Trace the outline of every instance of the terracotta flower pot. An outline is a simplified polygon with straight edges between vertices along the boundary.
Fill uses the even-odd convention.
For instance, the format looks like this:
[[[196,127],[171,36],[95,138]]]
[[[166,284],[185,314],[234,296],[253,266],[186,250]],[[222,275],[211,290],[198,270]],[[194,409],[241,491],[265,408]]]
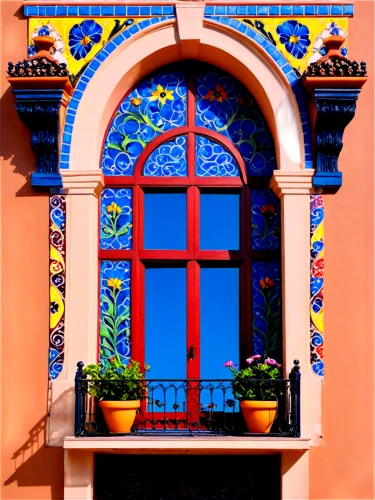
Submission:
[[[140,406],[140,400],[136,400],[134,401],[100,401],[99,404],[103,412],[104,418],[110,432],[113,433],[130,433],[133,424],[135,419],[137,410]]]
[[[245,422],[250,433],[269,433],[272,426],[276,418],[277,412],[277,401],[240,401],[240,407],[242,411]]]

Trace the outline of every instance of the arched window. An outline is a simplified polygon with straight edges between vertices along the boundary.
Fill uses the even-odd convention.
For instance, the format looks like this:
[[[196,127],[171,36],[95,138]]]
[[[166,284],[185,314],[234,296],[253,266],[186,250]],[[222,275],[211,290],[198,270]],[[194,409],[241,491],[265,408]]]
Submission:
[[[240,364],[251,354],[266,354],[279,360],[281,356],[280,217],[279,200],[268,187],[270,176],[277,167],[272,137],[258,105],[242,84],[221,70],[194,62],[185,62],[158,71],[138,84],[120,103],[110,123],[103,146],[102,167],[106,186],[101,197],[100,238],[100,358],[104,361],[116,356],[125,361],[130,357],[152,365],[152,378],[184,379],[189,378],[228,378],[222,366],[228,358]]]

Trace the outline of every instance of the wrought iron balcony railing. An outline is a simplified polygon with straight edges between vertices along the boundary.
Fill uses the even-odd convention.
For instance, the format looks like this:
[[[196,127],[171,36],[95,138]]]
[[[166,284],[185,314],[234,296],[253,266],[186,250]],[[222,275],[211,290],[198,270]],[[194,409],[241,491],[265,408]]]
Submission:
[[[240,411],[240,406],[233,393],[233,380],[163,380],[147,379],[143,381],[94,381],[86,378],[83,369],[84,364],[80,361],[75,379],[75,437],[110,436],[101,411],[96,399],[90,395],[91,389],[99,384],[118,384],[125,388],[126,384],[141,384],[145,394],[138,412],[130,435],[135,436],[176,435],[180,436],[211,435],[252,436],[247,430]],[[277,417],[269,434],[253,434],[257,436],[282,437],[300,437],[300,372],[297,360],[294,366],[287,379],[267,380],[242,380],[241,384],[256,384],[264,389],[271,389],[276,396],[278,402]]]

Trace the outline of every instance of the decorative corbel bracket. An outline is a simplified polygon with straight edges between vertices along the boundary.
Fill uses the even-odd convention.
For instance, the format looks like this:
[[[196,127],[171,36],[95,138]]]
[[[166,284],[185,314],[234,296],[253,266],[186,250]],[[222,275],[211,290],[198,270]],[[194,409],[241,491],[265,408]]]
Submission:
[[[328,51],[327,55],[309,66],[303,77],[303,84],[306,90],[311,94],[314,107],[312,115],[315,122],[315,174],[313,180],[313,187],[323,189],[329,192],[338,190],[342,185],[342,174],[339,170],[338,159],[343,146],[343,135],[346,127],[355,116],[356,104],[361,88],[367,80],[365,63],[351,62],[342,55],[339,50],[345,39],[339,36],[331,36],[324,41]]]
[[[34,42],[39,50],[36,55],[15,65],[9,63],[8,73],[11,77],[7,78],[13,87],[13,92],[15,96],[15,107],[21,120],[28,128],[31,134],[30,145],[36,157],[36,169],[31,175],[31,184],[35,189],[44,190],[58,189],[63,187],[62,179],[59,170],[59,155],[60,147],[59,142],[60,130],[65,114],[65,110],[72,94],[72,88],[65,65],[59,64],[50,54],[50,50],[54,43],[54,38],[46,36],[34,37]]]

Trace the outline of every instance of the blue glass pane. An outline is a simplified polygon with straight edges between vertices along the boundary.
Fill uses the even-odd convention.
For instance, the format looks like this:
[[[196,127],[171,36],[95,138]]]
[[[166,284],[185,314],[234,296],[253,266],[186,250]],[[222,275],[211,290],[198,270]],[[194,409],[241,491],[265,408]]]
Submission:
[[[235,144],[243,156],[248,174],[256,176],[265,175],[271,175],[273,170],[277,168],[273,140],[265,120],[258,106],[246,88],[239,82],[229,75],[213,67],[211,71],[198,72],[196,82],[196,125],[208,128],[226,136]]]
[[[187,302],[186,295],[186,268],[146,268],[145,273],[145,361],[151,366],[151,370],[146,377],[150,379],[186,379],[186,351],[187,347],[186,332],[186,306]],[[183,411],[185,399],[184,391],[178,391],[168,390],[166,394],[160,389],[155,389],[149,398],[157,401],[166,402],[165,406],[152,405],[150,400],[148,407],[148,411],[173,411],[173,405],[177,402],[180,406],[179,411]]]
[[[178,136],[171,141],[164,143],[152,152],[144,166],[143,171],[143,176],[161,176],[178,177],[187,176],[187,171],[186,148],[187,143],[186,136]]]
[[[102,159],[102,168],[104,175],[131,175],[137,160],[144,148],[148,144],[156,137],[166,131],[186,124],[187,83],[185,72],[178,70],[168,70],[164,69],[142,81],[120,104],[110,125],[105,141]]]
[[[231,378],[230,372],[222,365],[228,360],[232,360],[235,364],[239,363],[239,355],[240,293],[239,268],[201,268],[200,273],[200,316],[201,363],[200,370],[201,378],[212,379],[224,379]]]
[[[186,193],[181,193],[159,192],[157,193],[145,193],[144,198],[144,248],[156,250],[174,250],[178,249],[183,250],[187,248],[187,231],[186,226],[187,222],[186,205]]]
[[[262,262],[264,261],[252,262],[252,291],[253,323],[252,327],[253,335],[253,354],[267,355],[274,358],[280,363],[281,357],[281,298],[280,263],[276,261]]]
[[[125,362],[130,358],[130,262],[126,261],[102,261],[100,265],[100,360],[105,363],[113,356],[117,356],[120,361]]]
[[[229,152],[221,145],[211,140],[204,136],[196,136],[196,175],[202,177],[230,177],[239,176],[239,171],[237,163]]]
[[[228,360],[232,360],[235,364],[239,364],[240,338],[240,293],[239,268],[201,268],[200,273],[200,346],[201,352],[200,375],[202,379],[232,379],[229,369],[222,366]],[[224,393],[220,390],[215,390],[212,394],[208,388],[202,391],[200,400],[204,411],[208,405],[214,404],[214,411],[224,411],[224,403],[228,400],[234,400],[234,394],[230,391]]]
[[[132,189],[104,189],[101,198],[100,244],[100,249],[132,249]]]
[[[252,223],[251,235],[252,249],[257,250],[274,250],[280,248],[280,202],[277,196],[269,189],[253,189],[251,192],[251,225]]]
[[[240,197],[239,193],[201,193],[200,198],[200,250],[238,250],[240,246]]]

